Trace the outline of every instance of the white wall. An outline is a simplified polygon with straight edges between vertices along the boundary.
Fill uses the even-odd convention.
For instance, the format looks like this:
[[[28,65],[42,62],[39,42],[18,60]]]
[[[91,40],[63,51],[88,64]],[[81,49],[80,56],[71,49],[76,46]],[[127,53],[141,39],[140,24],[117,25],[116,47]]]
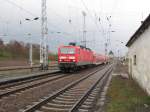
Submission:
[[[150,96],[150,27],[147,29],[146,29],[144,33],[129,47],[129,52],[128,56],[130,60],[129,63],[129,72],[136,81],[137,79],[137,83],[138,81],[139,83],[148,93]],[[136,65],[133,64],[133,58],[135,54],[137,58],[136,62]],[[132,63],[132,65],[130,64]],[[132,59],[132,62],[131,61]]]

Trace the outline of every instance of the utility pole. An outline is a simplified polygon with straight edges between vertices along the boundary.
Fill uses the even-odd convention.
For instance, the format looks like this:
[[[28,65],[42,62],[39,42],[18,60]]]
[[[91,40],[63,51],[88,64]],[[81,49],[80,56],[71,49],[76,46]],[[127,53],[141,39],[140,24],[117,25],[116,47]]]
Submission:
[[[42,11],[41,12],[42,17],[41,20],[41,34],[42,36],[40,44],[40,59],[41,69],[43,70],[48,69],[48,54],[47,39],[48,30],[47,25],[47,14],[46,10],[47,8],[46,4],[46,0],[42,0],[41,3],[42,1],[41,7]]]
[[[33,62],[33,47],[31,38],[31,34],[29,33],[28,35],[30,40],[29,47],[29,59],[30,65],[32,68]],[[36,17],[33,19],[26,18],[25,20],[28,21],[35,21],[39,19],[39,17]]]
[[[83,44],[86,48],[86,24],[85,20],[86,14],[83,10],[82,12],[83,16]]]
[[[118,48],[118,58],[120,61],[120,50]]]
[[[33,59],[32,61],[33,57],[33,55],[32,48],[33,50],[32,45],[31,34],[29,33],[28,35],[30,40],[30,44],[29,47],[30,45],[29,50],[29,59],[30,65],[32,68],[33,63]]]
[[[93,49],[96,50],[95,47],[95,43],[96,45],[95,40],[95,31],[93,31]]]
[[[106,40],[105,47],[105,54],[107,57],[107,50],[108,44]]]
[[[111,48],[110,49],[111,44],[110,39],[110,35],[111,31],[110,33],[111,26],[112,26],[110,21],[111,17],[112,16],[110,16],[106,18],[108,22],[108,31],[106,37],[106,45],[105,46],[107,50],[106,51],[105,49],[105,54],[108,55],[108,53]],[[107,54],[106,52],[107,51]]]

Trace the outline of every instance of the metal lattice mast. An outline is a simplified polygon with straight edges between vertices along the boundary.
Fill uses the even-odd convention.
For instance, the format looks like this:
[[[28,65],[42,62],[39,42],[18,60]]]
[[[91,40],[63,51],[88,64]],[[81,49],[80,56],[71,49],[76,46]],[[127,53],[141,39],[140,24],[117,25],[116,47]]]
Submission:
[[[108,51],[107,47],[108,47],[107,41],[106,39],[105,48],[105,54],[106,56]]]
[[[46,8],[47,10],[46,4],[46,0],[42,0],[42,5],[41,6],[42,10],[41,15],[42,13],[41,22],[42,20],[41,25],[41,34],[42,36],[40,46],[40,61],[42,69],[46,69],[44,68],[47,67],[48,63],[48,54],[47,39],[48,30],[47,25],[47,15]]]
[[[83,13],[83,44],[86,48],[86,24],[85,20],[86,14],[83,10],[82,15]]]

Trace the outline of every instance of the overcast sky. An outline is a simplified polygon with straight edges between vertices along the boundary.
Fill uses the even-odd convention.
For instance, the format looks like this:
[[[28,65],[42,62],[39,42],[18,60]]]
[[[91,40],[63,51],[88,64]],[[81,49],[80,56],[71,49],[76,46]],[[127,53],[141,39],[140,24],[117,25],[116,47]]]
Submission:
[[[82,39],[82,28],[83,20],[82,11],[85,11],[87,15],[86,14],[87,45],[94,50],[99,53],[104,53],[104,47],[105,39],[109,37],[110,39],[110,44],[109,49],[113,50],[117,54],[118,49],[122,55],[128,50],[124,47],[125,44],[137,29],[140,25],[142,20],[143,20],[149,15],[150,11],[150,6],[149,8],[150,0],[47,0],[47,7],[48,27],[49,31],[48,38],[48,43],[50,51],[55,51],[59,45],[67,44],[69,42],[75,41],[80,43]],[[14,39],[21,41],[29,42],[28,33],[31,33],[31,38],[34,43],[40,43],[41,24],[41,20],[35,21],[30,21],[32,22],[25,21],[25,18],[29,18],[31,19],[37,17],[41,17],[41,0],[0,0],[0,37],[7,42]],[[6,36],[1,36],[5,34]],[[109,21],[106,19],[109,18]],[[68,21],[71,20],[71,23]],[[111,27],[108,26],[111,24]],[[108,33],[110,30],[110,34]],[[124,42],[123,44],[120,42]]]

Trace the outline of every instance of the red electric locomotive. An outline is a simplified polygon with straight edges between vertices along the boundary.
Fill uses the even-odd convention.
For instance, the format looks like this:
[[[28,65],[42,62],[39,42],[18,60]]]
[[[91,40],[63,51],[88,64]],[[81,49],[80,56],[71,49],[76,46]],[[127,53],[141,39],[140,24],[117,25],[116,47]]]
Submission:
[[[69,72],[71,70],[75,71],[76,70],[80,67],[82,66],[86,66],[94,64],[93,63],[93,52],[88,48],[87,48],[80,46],[76,46],[73,44],[74,45],[70,44],[72,45],[64,46],[59,47],[58,52],[58,61],[59,67],[62,71]]]

